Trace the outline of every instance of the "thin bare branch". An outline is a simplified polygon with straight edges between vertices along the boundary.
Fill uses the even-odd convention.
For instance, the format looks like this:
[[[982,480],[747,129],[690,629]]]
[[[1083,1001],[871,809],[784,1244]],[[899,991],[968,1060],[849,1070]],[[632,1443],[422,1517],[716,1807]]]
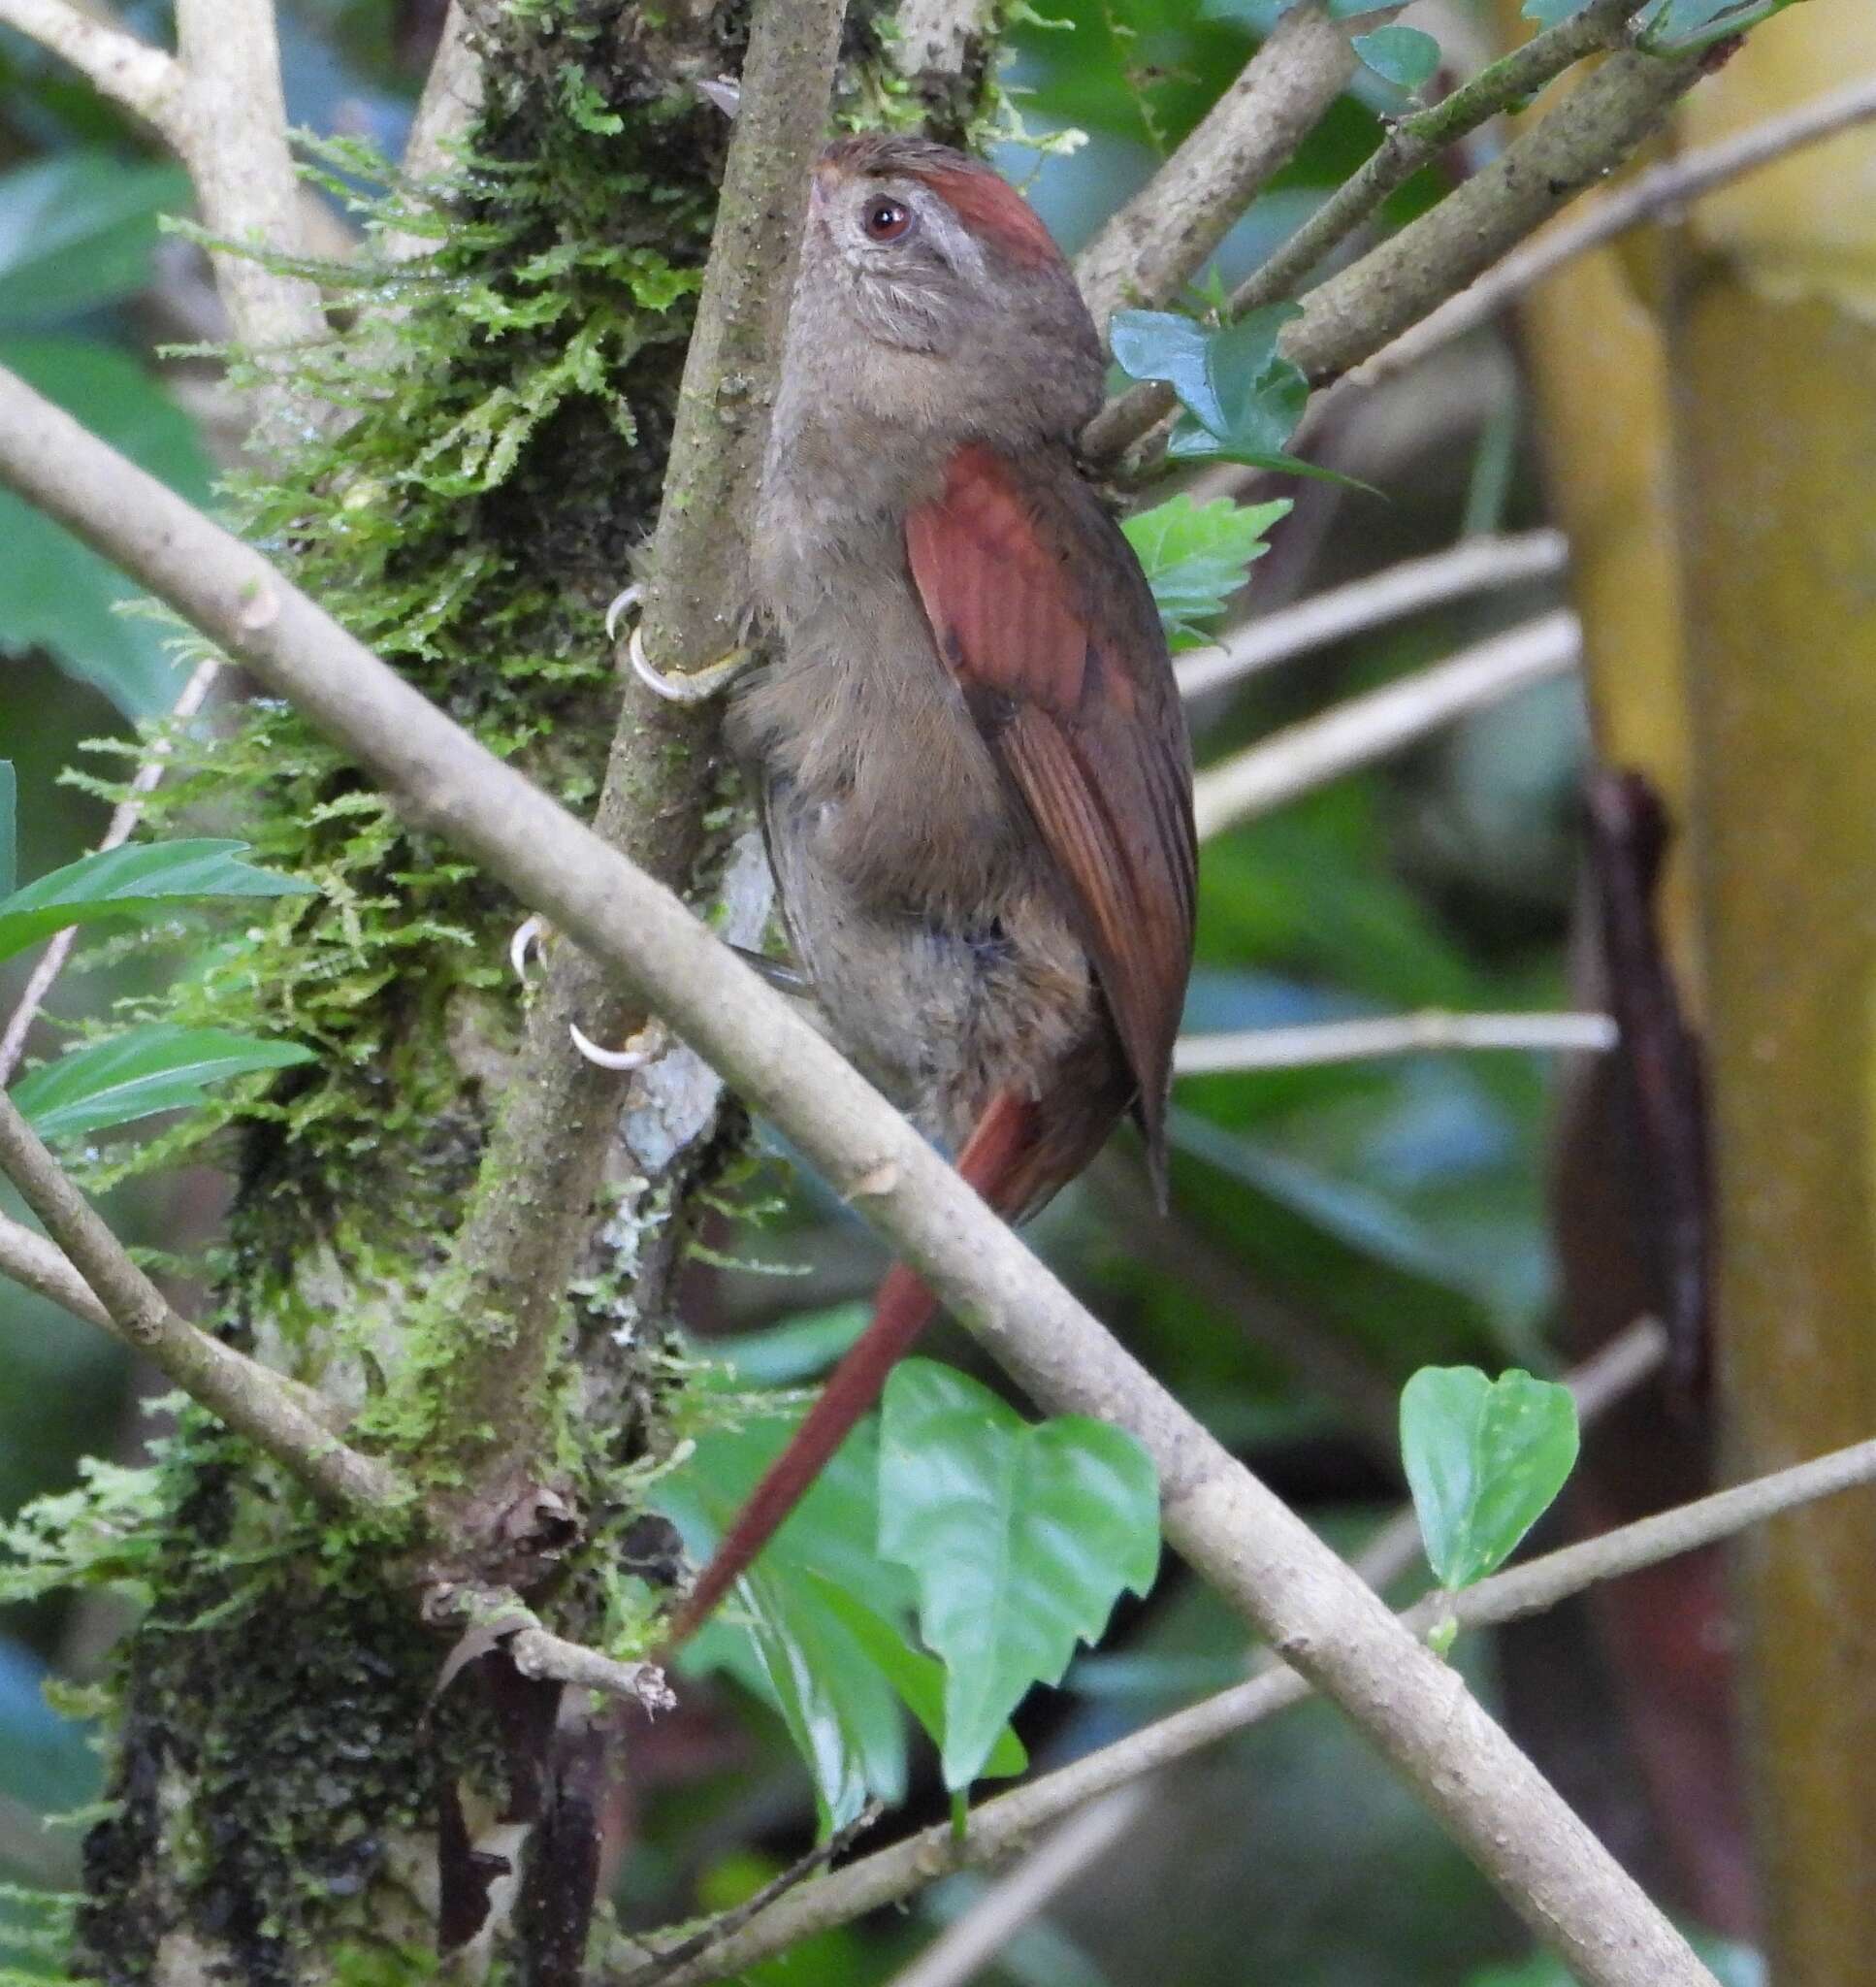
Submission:
[[[1442,1051],[1605,1052],[1615,1047],[1619,1033],[1611,1017],[1593,1013],[1460,1013],[1426,1011],[1404,1015],[1182,1036],[1176,1045],[1174,1067],[1177,1076],[1273,1070]]]
[[[93,18],[66,0],[0,0],[0,23],[24,35],[77,69],[104,95],[154,129],[178,155],[183,153],[187,123],[183,71],[175,57],[121,29]]]
[[[0,1274],[62,1307],[75,1317],[101,1329],[114,1333],[118,1330],[113,1319],[62,1252],[42,1235],[0,1213]]]
[[[1161,1477],[1165,1536],[1224,1599],[1343,1709],[1525,1919],[1591,1987],[1714,1987],[1690,1947],[1445,1665],[1400,1629],[1377,1597],[1102,1327],[792,1004],[738,960],[680,901],[460,729],[248,548],[13,377],[0,372],[0,481],[65,524],[249,667],[369,771],[406,819],[451,842],[619,976],[863,1210],[1026,1391],[1053,1408],[1105,1417],[1140,1440]]]
[[[1585,212],[1550,229],[1508,255],[1469,287],[1443,303],[1361,365],[1349,377],[1351,387],[1372,387],[1395,376],[1444,344],[1489,321],[1560,266],[1644,222],[1675,212],[1722,185],[1876,116],[1876,82],[1864,79],[1638,176],[1627,186],[1601,194]]]
[[[1478,537],[1424,558],[1400,562],[1372,575],[1310,597],[1276,613],[1249,621],[1215,648],[1193,651],[1177,659],[1176,668],[1181,695],[1189,701],[1268,668],[1396,620],[1476,593],[1523,584],[1561,573],[1569,562],[1569,542],[1562,532],[1546,528],[1509,537]]]
[[[55,934],[27,983],[0,1039],[0,1088],[4,1088],[17,1067],[30,1028],[63,968],[78,935],[74,927]],[[119,847],[127,841],[141,820],[146,801],[162,779],[172,747],[168,733],[155,738],[123,801],[113,810],[97,850],[101,853]],[[221,668],[218,658],[210,657],[199,663],[179,693],[166,722],[172,726],[185,723],[200,710]]]
[[[1289,158],[1348,81],[1356,65],[1347,27],[1330,20],[1321,0],[1310,0],[1286,13],[1194,131],[1137,195],[1114,214],[1075,263],[1078,279],[1098,328],[1121,307],[1162,308],[1197,273],[1259,189]]]
[[[441,178],[450,166],[450,147],[466,135],[481,112],[484,81],[482,58],[462,0],[450,0],[437,49],[406,141],[401,167],[405,179],[420,186]],[[436,245],[424,235],[393,231],[382,237],[381,251],[389,259],[402,262]]]
[[[168,1378],[289,1469],[310,1488],[333,1501],[388,1515],[404,1504],[409,1493],[393,1470],[340,1442],[292,1384],[182,1319],[137,1265],[34,1133],[9,1096],[0,1091],[0,1165],[106,1312],[117,1334],[149,1358]],[[17,1251],[23,1270],[27,1252]]]
[[[1572,669],[1580,657],[1580,627],[1574,614],[1562,609],[1480,643],[1438,665],[1345,702],[1317,717],[1302,721],[1198,775],[1195,785],[1195,813],[1201,840],[1280,806],[1328,782],[1368,765],[1469,713],[1496,703],[1516,691]]]
[[[948,1824],[937,1825],[851,1865],[806,1894],[789,1900],[713,1953],[711,1964],[674,1975],[667,1987],[693,1987],[747,1969],[811,1936],[901,1901],[948,1872],[993,1862],[1045,1828],[1091,1803],[1108,1798],[1310,1696],[1309,1686],[1266,1651],[1248,1678],[972,1809],[966,1840],[955,1840]],[[1645,1319],[1632,1326],[1576,1370],[1569,1382],[1586,1423],[1659,1369],[1666,1355],[1666,1336],[1657,1320]],[[1376,1591],[1385,1590],[1421,1560],[1420,1535],[1414,1512],[1407,1506],[1378,1527],[1352,1564],[1357,1577]],[[1462,1612],[1497,1583],[1490,1580],[1462,1596]],[[1424,1626],[1431,1626],[1439,1610],[1428,1608]],[[625,1987],[619,1978],[608,1976],[603,1987]]]

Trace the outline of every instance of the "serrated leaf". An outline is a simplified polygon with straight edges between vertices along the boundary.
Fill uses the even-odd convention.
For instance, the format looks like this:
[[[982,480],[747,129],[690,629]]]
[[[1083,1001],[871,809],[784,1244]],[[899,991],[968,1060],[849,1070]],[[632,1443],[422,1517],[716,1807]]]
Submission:
[[[153,717],[170,709],[183,680],[166,653],[171,636],[157,624],[114,611],[119,604],[139,598],[141,590],[61,527],[6,491],[0,493],[0,655],[43,648],[67,673],[97,688],[130,718]],[[117,351],[75,338],[13,337],[0,343],[0,364],[81,420],[91,431],[199,506],[209,502],[211,473],[192,422],[136,362]]]
[[[1171,645],[1176,649],[1195,646],[1206,638],[1202,626],[1221,613],[1228,601],[1245,584],[1250,564],[1266,552],[1265,533],[1292,507],[1286,499],[1248,507],[1223,498],[1201,505],[1183,491],[1171,500],[1126,520],[1121,527],[1138,556],[1154,596]]]
[[[202,838],[131,845],[88,855],[14,892],[0,901],[0,961],[66,927],[116,921],[144,921],[168,915],[183,903],[214,899],[274,897],[310,893],[312,886],[301,880],[261,869],[239,860],[248,847],[241,841]]]
[[[860,1599],[820,1575],[811,1575],[827,1605],[887,1678],[934,1743],[943,1749],[945,1672],[939,1661],[911,1647],[899,1630]],[[1006,1722],[978,1775],[984,1778],[1012,1777],[1027,1770],[1027,1749]]]
[[[14,1102],[43,1138],[79,1136],[166,1111],[199,1105],[211,1085],[253,1071],[282,1068],[311,1060],[311,1052],[296,1043],[259,1039],[214,1028],[187,1028],[169,1024],[151,1024],[76,1048],[20,1079],[10,1091]]]
[[[882,1553],[913,1573],[922,1639],[946,1667],[943,1768],[947,1786],[955,1793],[979,1775],[1007,1717],[1035,1682],[1059,1680],[1079,1642],[1097,1640],[1121,1590],[1146,1593],[1156,1574],[1159,1543],[1157,1486],[1151,1461],[1131,1436],[1098,1421],[1073,1416],[1030,1425],[980,1384],[932,1361],[903,1360],[889,1379],[882,1413],[879,1536]]]
[[[1473,1367],[1425,1368],[1413,1375],[1401,1395],[1402,1453],[1430,1565],[1443,1587],[1458,1591],[1503,1564],[1561,1490],[1577,1456],[1578,1431],[1575,1406],[1568,1388],[1514,1369],[1493,1381]]]
[[[1439,45],[1434,37],[1418,29],[1397,23],[1388,23],[1368,33],[1352,37],[1351,45],[1362,63],[1386,81],[1407,91],[1417,92],[1436,75],[1441,58]]]
[[[853,1432],[738,1585],[737,1604],[705,1626],[683,1660],[692,1672],[725,1669],[776,1708],[813,1779],[824,1828],[839,1828],[858,1813],[870,1792],[889,1802],[902,1798],[905,1781],[905,1731],[898,1693],[826,1602],[823,1582],[865,1597],[875,1609],[905,1609],[911,1590],[903,1572],[881,1561],[876,1549],[877,1424],[870,1417]],[[693,1560],[701,1565],[793,1431],[799,1417],[772,1417],[744,1428],[708,1430],[684,1467],[658,1481],[649,1502],[677,1525]]]
[[[0,327],[11,328],[100,307],[136,292],[148,282],[159,213],[188,205],[188,179],[179,166],[131,163],[101,149],[70,152],[13,168],[0,176]]]
[[[0,759],[0,898],[12,893],[16,875],[16,777],[12,762]]]

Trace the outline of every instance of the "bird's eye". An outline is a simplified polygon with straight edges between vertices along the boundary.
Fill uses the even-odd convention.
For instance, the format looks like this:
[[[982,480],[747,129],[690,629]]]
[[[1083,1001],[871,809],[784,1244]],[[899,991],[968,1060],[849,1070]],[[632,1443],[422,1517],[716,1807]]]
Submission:
[[[913,214],[903,203],[889,197],[880,196],[869,200],[863,211],[863,226],[870,239],[882,243],[895,242],[906,235],[912,224]]]

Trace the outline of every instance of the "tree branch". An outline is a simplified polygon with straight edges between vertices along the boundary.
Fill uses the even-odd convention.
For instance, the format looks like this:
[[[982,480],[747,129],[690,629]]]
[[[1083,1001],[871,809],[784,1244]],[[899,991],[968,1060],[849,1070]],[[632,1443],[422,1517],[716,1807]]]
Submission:
[[[842,10],[840,0],[770,0],[756,16],[705,280],[684,371],[642,633],[662,665],[696,663],[733,644],[746,594],[747,537],[797,253],[808,173],[825,124]],[[577,1258],[590,1238],[596,1193],[631,1078],[598,1069],[578,1054],[569,1031],[576,1025],[613,1042],[644,1019],[644,1007],[602,962],[571,947],[554,950],[453,1256],[469,1316],[479,1322],[449,1378],[467,1402],[457,1426],[504,1430],[504,1450],[478,1470],[526,1469],[541,1435],[550,1373]],[[683,889],[699,858],[715,713],[661,700],[630,677],[595,823],[598,834],[663,883]]]
[[[0,480],[67,525],[231,652],[366,768],[407,820],[449,840],[624,979],[874,1221],[1034,1399],[1113,1421],[1142,1442],[1161,1478],[1166,1537],[1247,1621],[1344,1709],[1524,1918],[1593,1987],[1713,1987],[1692,1950],[1443,1663],[1404,1633],[1361,1580],[1128,1354],[791,1004],[735,958],[676,898],[459,729],[265,562],[16,379],[0,374]]]
[[[179,155],[184,151],[187,127],[184,73],[176,58],[121,29],[94,19],[65,0],[0,0],[0,23],[24,35],[79,71],[105,96],[151,127]]]
[[[1562,609],[1473,646],[1442,663],[1348,700],[1319,716],[1300,722],[1197,775],[1194,794],[1195,815],[1201,841],[1267,812],[1331,780],[1370,765],[1468,713],[1499,701],[1518,690],[1574,668],[1580,656],[1580,628],[1574,613]]]
[[[1324,385],[1367,358],[1460,288],[1569,200],[1626,159],[1702,72],[1701,56],[1664,58],[1627,50],[1614,55],[1489,165],[1457,187],[1443,201],[1303,298],[1302,314],[1284,327],[1279,347],[1316,385]],[[1104,409],[1083,434],[1082,447],[1093,461],[1112,461],[1149,431],[1174,406],[1169,389],[1149,383],[1135,387]]]
[[[1137,195],[1114,214],[1075,263],[1078,281],[1099,329],[1118,308],[1163,308],[1199,270],[1260,188],[1288,159],[1345,85],[1356,65],[1346,26],[1331,21],[1319,0],[1310,0],[1286,13],[1194,131]]]
[[[1569,562],[1569,543],[1562,532],[1545,528],[1511,537],[1468,538],[1447,550],[1419,559],[1400,562],[1369,576],[1314,595],[1278,612],[1253,619],[1228,635],[1218,647],[1193,651],[1174,660],[1181,696],[1189,702],[1270,667],[1389,622],[1479,592],[1527,583],[1562,572]]]
[[[1404,1015],[1181,1036],[1175,1046],[1175,1076],[1275,1070],[1428,1052],[1494,1050],[1603,1053],[1615,1047],[1618,1037],[1614,1022],[1606,1015],[1591,1013],[1457,1013],[1428,1011]]]
[[[116,1335],[118,1327],[89,1287],[57,1247],[33,1230],[0,1213],[0,1274],[57,1304],[80,1319]]]
[[[1164,1717],[1100,1749],[971,1809],[967,1838],[958,1842],[948,1823],[939,1824],[850,1865],[808,1893],[790,1901],[713,1952],[710,1964],[673,1976],[667,1987],[693,1987],[748,1968],[812,1936],[902,1901],[947,1873],[995,1861],[1044,1828],[1092,1804],[1134,1787],[1142,1780],[1309,1697],[1310,1686],[1265,1651],[1246,1680]],[[1666,1354],[1666,1336],[1657,1320],[1645,1319],[1619,1335],[1568,1377],[1584,1422],[1590,1422],[1659,1369]],[[1421,1541],[1415,1514],[1407,1506],[1377,1527],[1351,1566],[1357,1577],[1377,1591],[1393,1584],[1421,1560]],[[1487,1581],[1460,1596],[1462,1619],[1478,1607],[1497,1581]],[[1442,1610],[1429,1602],[1421,1627],[1431,1627]],[[628,1978],[607,1977],[602,1987],[628,1987]]]
[[[406,1503],[409,1493],[393,1469],[340,1443],[289,1382],[186,1322],[175,1312],[67,1177],[5,1092],[0,1092],[0,1164],[102,1308],[117,1335],[146,1356],[173,1382],[282,1464],[310,1488],[334,1502],[388,1516]],[[78,1295],[56,1272],[46,1277],[44,1253],[0,1230],[0,1244],[9,1250],[8,1270],[62,1302]],[[83,1318],[92,1316],[81,1302],[68,1305]]]
[[[1489,321],[1560,266],[1644,222],[1687,205],[1730,181],[1876,116],[1876,82],[1863,80],[1645,173],[1622,188],[1601,194],[1585,212],[1554,227],[1503,259],[1467,289],[1451,297],[1370,358],[1349,376],[1348,385],[1369,388],[1394,377],[1440,346]]]

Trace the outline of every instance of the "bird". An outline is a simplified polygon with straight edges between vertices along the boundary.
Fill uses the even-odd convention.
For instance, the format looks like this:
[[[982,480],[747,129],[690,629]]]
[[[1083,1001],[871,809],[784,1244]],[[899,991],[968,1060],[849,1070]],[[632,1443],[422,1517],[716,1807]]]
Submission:
[[[751,538],[752,594],[766,661],[737,686],[726,732],[753,780],[790,949],[837,1046],[954,1158],[957,1172],[1007,1221],[1024,1220],[1080,1172],[1130,1110],[1163,1205],[1170,1063],[1193,953],[1196,863],[1190,744],[1161,623],[1140,563],[1077,456],[1076,437],[1102,403],[1103,345],[1061,251],[1022,195],[980,160],[913,135],[868,134],[836,140],[816,162]],[[912,1270],[897,1264],[882,1282],[873,1317],[674,1612],[662,1642],[667,1657],[709,1616],[796,1504],[939,1306]]]

